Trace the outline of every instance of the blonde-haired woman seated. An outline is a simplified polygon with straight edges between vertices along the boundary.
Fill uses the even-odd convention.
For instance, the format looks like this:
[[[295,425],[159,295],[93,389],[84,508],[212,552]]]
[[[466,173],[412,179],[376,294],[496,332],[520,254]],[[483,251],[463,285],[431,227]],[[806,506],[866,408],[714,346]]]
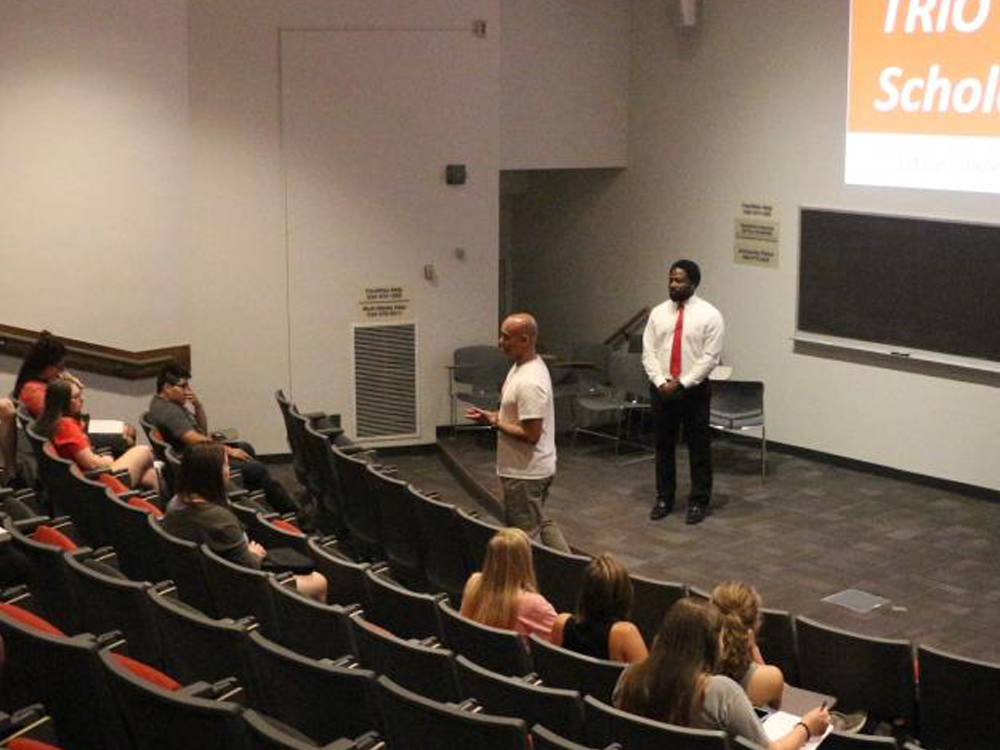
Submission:
[[[471,575],[464,588],[461,610],[462,615],[485,625],[513,630],[524,635],[536,634],[549,641],[556,613],[553,607],[538,591],[529,538],[521,529],[505,528],[498,531],[489,542],[482,571]]]
[[[596,658],[630,663],[647,658],[647,649],[640,631],[629,619],[633,597],[633,587],[626,569],[611,554],[604,554],[591,560],[584,572],[577,609],[574,614],[564,613],[559,615],[552,630],[552,642],[556,645]]]
[[[731,678],[740,684],[753,704],[759,706],[769,705],[777,706],[780,702],[784,686],[783,674],[779,668],[765,663],[756,642],[756,638],[762,625],[761,598],[755,588],[739,581],[727,581],[716,586],[712,593],[711,602],[719,610],[722,635],[722,646],[717,671]]]

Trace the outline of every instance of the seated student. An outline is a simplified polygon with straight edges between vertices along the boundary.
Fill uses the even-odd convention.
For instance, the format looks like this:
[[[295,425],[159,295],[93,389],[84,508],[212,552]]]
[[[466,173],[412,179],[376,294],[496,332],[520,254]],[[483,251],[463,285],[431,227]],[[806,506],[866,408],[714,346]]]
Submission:
[[[35,422],[35,430],[51,442],[58,455],[74,462],[84,471],[105,468],[115,471],[128,471],[132,487],[140,485],[147,489],[158,490],[157,476],[153,464],[153,454],[147,446],[135,446],[129,449],[117,459],[95,453],[92,449],[91,441],[80,425],[79,418],[84,401],[82,388],[76,380],[58,379],[46,387],[44,412]]]
[[[40,416],[44,408],[45,390],[49,381],[55,378],[62,372],[66,351],[65,345],[46,331],[42,331],[38,340],[29,348],[21,365],[10,398],[0,399],[0,446],[7,475],[14,476],[17,467],[16,400],[20,400],[29,413],[36,419]]]
[[[558,616],[553,626],[551,639],[554,644],[595,658],[631,663],[646,658],[647,649],[641,634],[636,626],[628,620],[633,598],[633,586],[626,570],[610,553],[592,559],[585,570],[576,613],[563,613]]]
[[[206,411],[190,385],[190,373],[179,365],[172,363],[164,367],[157,378],[157,392],[152,398],[147,416],[148,420],[175,449],[181,451],[187,446],[214,440],[209,435]],[[244,487],[249,490],[263,490],[271,509],[281,512],[297,512],[301,509],[282,484],[272,476],[265,465],[256,459],[251,446],[245,442],[238,445],[223,445],[232,467],[241,471]]]
[[[223,445],[212,442],[200,442],[187,447],[183,454],[177,481],[177,494],[168,502],[166,514],[161,523],[166,531],[178,537],[206,545],[219,555],[237,564],[256,569],[265,568],[279,569],[281,565],[271,565],[267,551],[259,544],[248,539],[242,525],[228,505],[229,459]],[[304,595],[322,602],[326,600],[327,582],[324,576],[316,571],[295,577],[297,590]]]
[[[471,574],[464,588],[461,610],[462,615],[482,624],[513,630],[524,635],[536,634],[549,641],[556,616],[554,608],[538,591],[529,538],[522,529],[504,528],[496,532],[488,544],[482,571]]]
[[[720,660],[716,671],[733,679],[741,685],[752,703],[757,706],[771,705],[776,706],[780,703],[784,686],[783,674],[779,668],[765,663],[756,642],[756,638],[762,624],[760,611],[761,599],[758,593],[753,587],[739,581],[729,581],[716,586],[711,595],[711,602],[719,610],[722,633]]]
[[[718,612],[712,605],[688,597],[674,603],[667,613],[647,659],[625,668],[612,695],[615,707],[647,718],[682,726],[726,731],[730,736],[740,735],[770,750],[798,750],[811,738],[823,734],[829,724],[829,712],[823,706],[812,709],[785,735],[775,740],[769,740],[745,693],[731,678],[713,673],[719,655],[720,629]]]
[[[48,384],[56,379],[73,379],[82,389],[83,385],[80,380],[66,371],[64,365],[67,352],[66,346],[48,331],[42,331],[38,339],[28,350],[19,370],[12,396],[21,402],[32,417],[39,418],[44,408],[45,394]],[[135,429],[125,424],[121,433],[111,434],[102,433],[89,436],[97,446],[111,448],[115,456],[119,456],[135,443]]]

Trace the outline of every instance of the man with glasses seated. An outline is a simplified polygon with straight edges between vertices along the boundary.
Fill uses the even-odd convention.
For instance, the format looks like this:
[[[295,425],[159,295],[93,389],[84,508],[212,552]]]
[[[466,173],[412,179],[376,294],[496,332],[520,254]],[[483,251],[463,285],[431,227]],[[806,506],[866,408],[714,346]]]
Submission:
[[[164,440],[180,452],[188,445],[215,440],[209,432],[206,411],[190,384],[190,372],[179,364],[171,363],[164,367],[157,378],[157,392],[151,400],[147,417],[152,425],[160,432]],[[251,491],[263,490],[268,504],[277,512],[300,512],[300,507],[281,483],[272,476],[265,465],[256,459],[255,451],[248,442],[226,442],[225,447],[232,468],[241,470],[244,488]]]

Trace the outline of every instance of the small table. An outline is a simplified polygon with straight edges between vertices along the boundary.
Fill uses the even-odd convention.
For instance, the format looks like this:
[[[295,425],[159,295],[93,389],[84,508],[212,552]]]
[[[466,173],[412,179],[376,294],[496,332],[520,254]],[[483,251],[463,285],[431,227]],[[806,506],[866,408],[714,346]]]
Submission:
[[[825,703],[826,709],[832,709],[836,703],[837,697],[796,687],[785,683],[779,709],[779,710],[800,716],[815,708],[819,707]]]

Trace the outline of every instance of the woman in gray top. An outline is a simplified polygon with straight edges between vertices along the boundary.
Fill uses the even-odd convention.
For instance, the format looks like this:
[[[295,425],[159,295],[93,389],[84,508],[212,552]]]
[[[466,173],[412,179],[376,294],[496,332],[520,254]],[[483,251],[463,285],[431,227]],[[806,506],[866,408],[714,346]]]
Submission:
[[[229,459],[222,444],[213,442],[200,442],[188,446],[184,451],[177,479],[177,493],[168,504],[166,514],[161,523],[166,531],[178,537],[206,545],[214,552],[227,560],[246,567],[260,568],[268,553],[261,545],[248,539],[242,524],[228,505],[227,487],[229,478]],[[299,593],[320,601],[326,601],[327,581],[323,575],[316,571],[295,577],[296,587]]]
[[[770,750],[799,750],[811,737],[823,734],[829,723],[829,713],[824,707],[813,709],[787,734],[773,741],[768,739],[743,689],[729,677],[713,674],[720,651],[720,628],[717,610],[710,605],[690,598],[684,598],[675,603],[667,613],[646,660],[632,665],[624,671],[614,691],[613,702],[616,707],[651,719],[687,727],[722,730],[731,735],[740,735]]]

